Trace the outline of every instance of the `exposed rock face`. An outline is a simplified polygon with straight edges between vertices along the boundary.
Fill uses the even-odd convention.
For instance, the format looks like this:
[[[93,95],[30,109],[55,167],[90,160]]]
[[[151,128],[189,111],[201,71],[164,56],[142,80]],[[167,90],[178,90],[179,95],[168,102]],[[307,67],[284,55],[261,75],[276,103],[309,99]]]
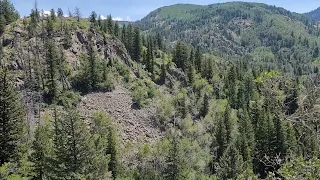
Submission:
[[[102,111],[110,115],[115,123],[117,123],[120,130],[119,134],[122,140],[122,144],[132,143],[133,144],[151,143],[155,141],[162,136],[161,130],[157,126],[154,121],[155,108],[146,108],[139,110],[135,109],[129,91],[121,86],[118,86],[113,92],[103,93],[94,93],[84,96],[83,100],[79,106],[80,112],[84,119],[88,119],[92,118],[93,114],[98,111]]]
[[[66,46],[65,42],[65,38],[64,32],[58,32],[53,35],[53,39],[59,48],[63,46],[67,61],[71,69],[75,70],[79,67],[80,63],[80,59],[81,54],[86,54],[89,42],[91,40],[94,44],[94,48],[97,53],[97,58],[108,60],[113,57],[118,57],[126,64],[130,67],[132,67],[131,58],[127,53],[122,42],[115,38],[111,38],[104,37],[98,33],[94,29],[86,30],[78,30],[71,32],[71,46]],[[45,61],[45,50],[44,39],[41,38],[42,34],[37,37],[29,38],[26,31],[20,27],[14,29],[15,35],[11,34],[4,34],[2,38],[4,47],[10,52],[5,58],[15,62],[7,62],[8,66],[12,69],[17,70],[23,70],[24,66],[22,64],[28,60],[29,56],[32,60],[35,55],[39,53],[39,57],[41,61]]]

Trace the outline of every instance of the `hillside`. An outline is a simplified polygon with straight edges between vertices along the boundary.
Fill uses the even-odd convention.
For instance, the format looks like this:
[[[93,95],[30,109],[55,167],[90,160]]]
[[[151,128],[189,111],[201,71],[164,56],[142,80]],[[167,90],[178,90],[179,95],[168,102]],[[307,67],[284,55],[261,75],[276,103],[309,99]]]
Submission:
[[[320,21],[320,8],[317,8],[317,9],[307,13],[305,13],[306,16],[315,21]]]
[[[102,21],[94,10],[89,17],[82,17],[79,7],[65,18],[61,8],[51,10],[49,15],[42,15],[36,6],[28,17],[20,18],[10,1],[0,1],[0,17],[0,179],[9,180],[50,179],[93,180],[116,179],[158,180],[269,179],[318,179],[320,146],[319,130],[320,104],[320,71],[319,32],[314,22],[301,15],[279,8],[263,4],[235,2],[205,6],[186,4],[180,4],[159,8],[140,21],[134,23],[113,21],[111,16]]]
[[[140,21],[135,22],[146,33],[163,35],[167,42],[171,43],[177,40],[181,40],[195,47],[199,47],[204,51],[219,54],[225,56],[242,56],[250,53],[255,59],[254,55],[263,56],[263,52],[270,53],[277,58],[271,66],[282,68],[283,63],[290,64],[292,69],[296,72],[298,66],[307,65],[311,68],[313,59],[319,57],[314,52],[320,42],[319,33],[314,24],[302,15],[290,12],[282,8],[255,3],[232,2],[234,3],[213,4],[208,6],[186,5],[181,4],[160,8],[152,12]],[[285,58],[279,62],[279,58],[283,57],[284,53],[289,51],[291,55],[296,54],[301,57],[295,57],[289,60]]]

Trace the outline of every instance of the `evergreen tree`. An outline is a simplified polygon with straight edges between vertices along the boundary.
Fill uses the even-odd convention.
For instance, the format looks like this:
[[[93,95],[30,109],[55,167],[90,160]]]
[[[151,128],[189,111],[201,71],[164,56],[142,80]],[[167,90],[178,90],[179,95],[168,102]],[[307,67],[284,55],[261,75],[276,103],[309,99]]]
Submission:
[[[75,7],[75,11],[74,16],[78,22],[80,22],[81,14],[80,9],[77,7]],[[71,17],[72,17],[72,16],[71,15]]]
[[[55,168],[55,178],[60,179],[78,179],[89,176],[93,173],[91,167],[93,159],[94,153],[94,146],[91,140],[91,136],[86,126],[82,121],[79,116],[78,112],[75,110],[68,110],[67,115],[62,119],[56,118],[55,127],[54,144],[56,157]]]
[[[8,71],[0,68],[0,150],[1,148],[0,155],[0,165],[12,161],[17,162],[19,158],[19,149],[24,142],[24,138],[26,137],[26,133],[25,129],[26,125],[24,119],[25,112],[24,112],[20,98],[18,93],[13,84],[13,82],[9,77]]]
[[[113,30],[115,37],[119,37],[120,33],[120,29],[119,24],[120,23],[116,22],[114,24],[114,32]]]
[[[92,90],[97,90],[99,79],[97,78],[99,78],[97,66],[97,61],[95,52],[94,47],[92,42],[90,42],[89,45],[88,49],[89,67],[89,77],[90,86]]]
[[[3,34],[5,30],[6,24],[6,20],[4,15],[2,14],[0,14],[0,34]]]
[[[239,151],[243,158],[243,161],[247,163],[249,166],[252,162],[253,154],[255,146],[255,138],[254,131],[248,112],[245,110],[241,111],[243,112],[238,112],[239,124],[239,131],[240,135],[239,140]],[[253,167],[248,167],[251,168]]]
[[[94,11],[92,11],[91,15],[89,17],[89,21],[94,24],[96,24],[97,16],[96,12]]]
[[[123,25],[122,28],[121,36],[121,40],[125,45],[127,48],[127,40],[126,29],[126,25]]]
[[[217,144],[218,147],[217,152],[217,159],[219,160],[222,156],[224,152],[228,145],[227,138],[226,140],[227,133],[225,124],[223,118],[219,118],[217,124],[218,122],[217,127],[215,135],[215,137]]]
[[[62,9],[60,8],[58,8],[57,13],[58,18],[60,19],[60,23],[61,31],[63,30],[63,20],[64,14]]]
[[[201,48],[197,47],[195,55],[195,67],[198,72],[201,72],[202,70],[202,52],[201,54],[200,49]]]
[[[172,180],[177,180],[180,174],[179,161],[179,148],[178,137],[175,137],[178,135],[172,135],[172,136],[169,140],[170,142],[169,147],[169,151],[167,156],[166,157],[166,162],[167,166],[165,170],[165,174],[164,175],[165,179]]]
[[[109,165],[109,170],[110,172],[111,170],[113,179],[117,179],[118,175],[118,162],[119,164],[118,157],[118,151],[117,142],[117,138],[115,130],[111,127],[109,129],[108,147],[108,154],[110,154],[111,155]]]
[[[141,52],[142,48],[141,39],[140,32],[139,28],[136,27],[134,30],[134,44],[133,59],[136,61],[140,61],[141,57]]]
[[[201,109],[201,112],[200,113],[202,117],[204,117],[208,114],[209,110],[209,104],[210,98],[208,93],[205,93],[203,99],[203,105]]]
[[[243,161],[242,157],[234,144],[235,143],[231,143],[226,150],[221,158],[219,162],[218,171],[218,177],[221,179],[233,179],[237,177],[243,170]]]
[[[126,37],[125,42],[126,48],[130,55],[131,57],[133,54],[133,43],[134,31],[133,26],[132,24],[128,24],[126,28],[126,34],[125,32]]]
[[[188,60],[188,50],[187,46],[183,43],[179,41],[178,41],[175,46],[173,56],[173,62],[178,66],[176,67],[181,68],[184,72],[186,69],[186,68]]]
[[[107,20],[107,32],[112,35],[114,35],[114,31],[113,33],[114,27],[114,23],[112,19],[112,16],[110,15],[108,15]]]
[[[47,81],[46,85],[47,89],[48,89],[46,94],[49,102],[52,103],[58,95],[59,94],[58,79],[58,71],[57,73],[58,67],[57,65],[58,61],[58,57],[57,50],[55,44],[52,39],[48,39],[46,45],[47,52],[46,55],[46,60],[48,72],[47,73]]]
[[[166,83],[167,71],[166,64],[164,63],[164,59],[162,65],[161,63],[161,67],[160,82],[161,84],[165,84]]]
[[[56,14],[54,9],[51,9],[50,12],[50,17],[53,22],[57,21],[56,20]]]
[[[33,164],[33,179],[38,180],[49,179],[52,175],[51,164],[53,156],[53,145],[52,138],[51,140],[52,134],[51,129],[50,129],[48,124],[39,124],[35,131],[34,140],[32,144],[32,150],[31,157],[30,159]]]

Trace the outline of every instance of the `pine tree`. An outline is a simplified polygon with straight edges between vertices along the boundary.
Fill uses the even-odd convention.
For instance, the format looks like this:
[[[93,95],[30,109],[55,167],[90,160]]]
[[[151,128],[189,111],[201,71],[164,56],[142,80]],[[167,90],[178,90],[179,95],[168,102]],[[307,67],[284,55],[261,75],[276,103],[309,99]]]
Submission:
[[[239,131],[240,135],[239,140],[239,150],[243,158],[244,162],[247,162],[247,164],[252,164],[253,152],[255,148],[255,138],[254,131],[248,112],[245,110],[241,111],[243,112],[238,112],[239,124]]]
[[[6,24],[6,20],[4,15],[2,14],[0,14],[0,34],[3,34],[5,30]]]
[[[57,63],[58,65],[58,57],[57,50],[55,44],[52,39],[48,39],[46,45],[47,52],[46,55],[46,60],[48,72],[47,73],[47,80],[46,87],[48,88],[47,95],[48,100],[50,103],[54,102],[59,93],[58,80],[58,71],[57,73],[58,68]]]
[[[187,46],[183,43],[179,41],[178,41],[175,46],[173,54],[173,61],[177,66],[177,67],[182,69],[184,72],[186,69],[186,68],[188,60],[188,50]]]
[[[75,12],[74,16],[78,22],[80,22],[81,14],[80,9],[77,7],[75,7]],[[72,16],[71,15],[71,17],[72,17]]]
[[[108,173],[108,166],[110,162],[110,159],[111,155],[107,153],[109,149],[109,146],[108,141],[110,137],[109,135],[111,126],[112,126],[112,119],[102,112],[98,112],[94,114],[94,123],[92,127],[92,131],[95,150],[94,157],[92,164],[92,171],[95,172],[92,179],[104,179],[105,177]]]
[[[134,38],[133,26],[132,24],[128,24],[126,28],[126,34],[125,32],[126,37],[125,42],[126,48],[130,55],[131,57],[133,54],[133,36]]]
[[[166,157],[166,162],[167,166],[165,170],[165,174],[164,175],[165,179],[172,180],[177,180],[180,174],[179,161],[179,144],[177,135],[172,135],[172,136],[169,140],[170,142],[169,147],[169,151],[167,156]]]
[[[89,44],[88,50],[89,66],[89,77],[90,86],[92,90],[96,90],[97,89],[99,80],[98,81],[99,74],[98,76],[97,61],[96,56],[93,44],[91,41]]]
[[[227,134],[226,127],[223,118],[219,118],[218,121],[217,127],[215,135],[215,137],[217,144],[218,147],[217,152],[217,159],[219,160],[222,156],[224,152],[228,145],[228,143],[226,138]]]
[[[210,98],[208,93],[205,93],[203,99],[203,105],[201,109],[201,112],[200,113],[202,117],[204,117],[208,114],[209,110],[209,104]]]
[[[237,177],[243,170],[243,161],[242,157],[234,144],[235,143],[231,143],[226,150],[221,158],[219,162],[218,169],[218,177],[221,179],[233,179]]]
[[[110,172],[111,170],[113,179],[117,179],[118,175],[118,162],[119,164],[118,157],[118,151],[117,142],[117,138],[115,130],[111,127],[109,129],[108,146],[108,154],[110,154],[109,170]]]
[[[13,161],[17,162],[19,155],[19,150],[20,146],[24,141],[26,134],[26,125],[24,119],[25,112],[24,112],[20,98],[18,93],[13,84],[13,82],[9,77],[8,71],[0,68],[0,150],[1,148],[0,155],[0,166],[8,162]]]
[[[201,72],[202,70],[202,55],[200,51],[200,49],[201,48],[197,47],[195,55],[195,67],[198,72]]]
[[[94,24],[96,24],[97,17],[97,13],[94,11],[92,11],[91,15],[89,17],[89,21]]]
[[[113,30],[115,37],[119,37],[120,33],[120,29],[119,24],[120,23],[116,22],[114,24],[114,32]]]
[[[55,126],[54,145],[56,157],[55,164],[55,177],[59,179],[78,179],[82,177],[90,176],[93,172],[91,167],[93,159],[94,153],[94,146],[91,140],[91,136],[85,124],[81,120],[77,111],[72,109],[68,110],[67,115],[65,115],[63,119],[57,117],[55,121]]]
[[[140,61],[141,57],[141,52],[142,48],[141,39],[140,32],[139,28],[136,27],[134,30],[134,47],[133,56],[133,60],[138,61]]]
[[[50,12],[50,17],[53,22],[57,21],[56,20],[56,14],[54,9],[51,9]]]
[[[50,129],[48,124],[39,124],[35,131],[34,140],[32,144],[32,151],[30,160],[33,164],[33,179],[38,180],[49,179],[49,177],[51,177],[52,170],[51,169],[51,164],[53,156],[53,145],[52,138],[51,140],[52,134],[51,129]]]
[[[235,109],[236,107],[236,78],[236,73],[234,65],[232,65],[228,72],[225,82],[226,88],[227,89],[227,93],[226,93],[230,103],[230,106]]]
[[[164,59],[162,65],[161,63],[161,67],[160,82],[161,84],[165,84],[166,83],[167,71],[166,65],[164,61]]]
[[[64,14],[62,9],[60,8],[58,8],[57,13],[58,18],[60,19],[60,23],[61,31],[63,31],[63,20]]]
[[[122,43],[124,43],[127,48],[127,40],[126,29],[126,25],[123,25],[122,28],[121,35],[121,39]]]
[[[113,33],[114,27],[114,23],[112,19],[112,16],[110,15],[108,15],[107,20],[107,32],[112,35],[114,35],[114,31]]]

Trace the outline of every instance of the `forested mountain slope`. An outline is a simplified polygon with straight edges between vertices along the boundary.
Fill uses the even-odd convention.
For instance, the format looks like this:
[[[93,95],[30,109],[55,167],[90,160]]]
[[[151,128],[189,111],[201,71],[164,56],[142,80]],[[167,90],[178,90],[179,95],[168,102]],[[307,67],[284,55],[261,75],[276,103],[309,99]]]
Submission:
[[[319,126],[320,109],[319,32],[314,22],[301,15],[279,8],[262,4],[237,2],[204,6],[182,4],[160,8],[137,23],[121,23],[113,21],[111,15],[104,20],[93,11],[89,17],[81,17],[80,9],[76,8],[65,18],[62,9],[51,10],[50,15],[45,15],[35,6],[28,17],[20,18],[14,7],[8,0],[0,1],[0,20],[0,179],[9,180],[50,179],[95,180],[114,179],[203,180],[228,179],[319,179],[320,149]]]
[[[318,8],[310,12],[306,13],[304,14],[311,19],[313,19],[315,21],[320,21],[320,8]]]
[[[179,40],[186,42],[205,51],[220,54],[223,56],[234,56],[243,57],[243,55],[250,54],[249,61],[255,61],[258,59],[264,59],[262,62],[274,67],[278,67],[288,72],[295,73],[306,73],[307,69],[313,69],[312,61],[319,56],[319,49],[318,44],[320,43],[319,32],[315,25],[316,23],[307,19],[305,16],[290,12],[282,8],[255,3],[235,2],[231,3],[215,4],[207,6],[187,5],[181,4],[160,8],[152,12],[136,24],[140,26],[143,31],[154,35],[159,34],[165,37],[167,42],[170,43]]]

